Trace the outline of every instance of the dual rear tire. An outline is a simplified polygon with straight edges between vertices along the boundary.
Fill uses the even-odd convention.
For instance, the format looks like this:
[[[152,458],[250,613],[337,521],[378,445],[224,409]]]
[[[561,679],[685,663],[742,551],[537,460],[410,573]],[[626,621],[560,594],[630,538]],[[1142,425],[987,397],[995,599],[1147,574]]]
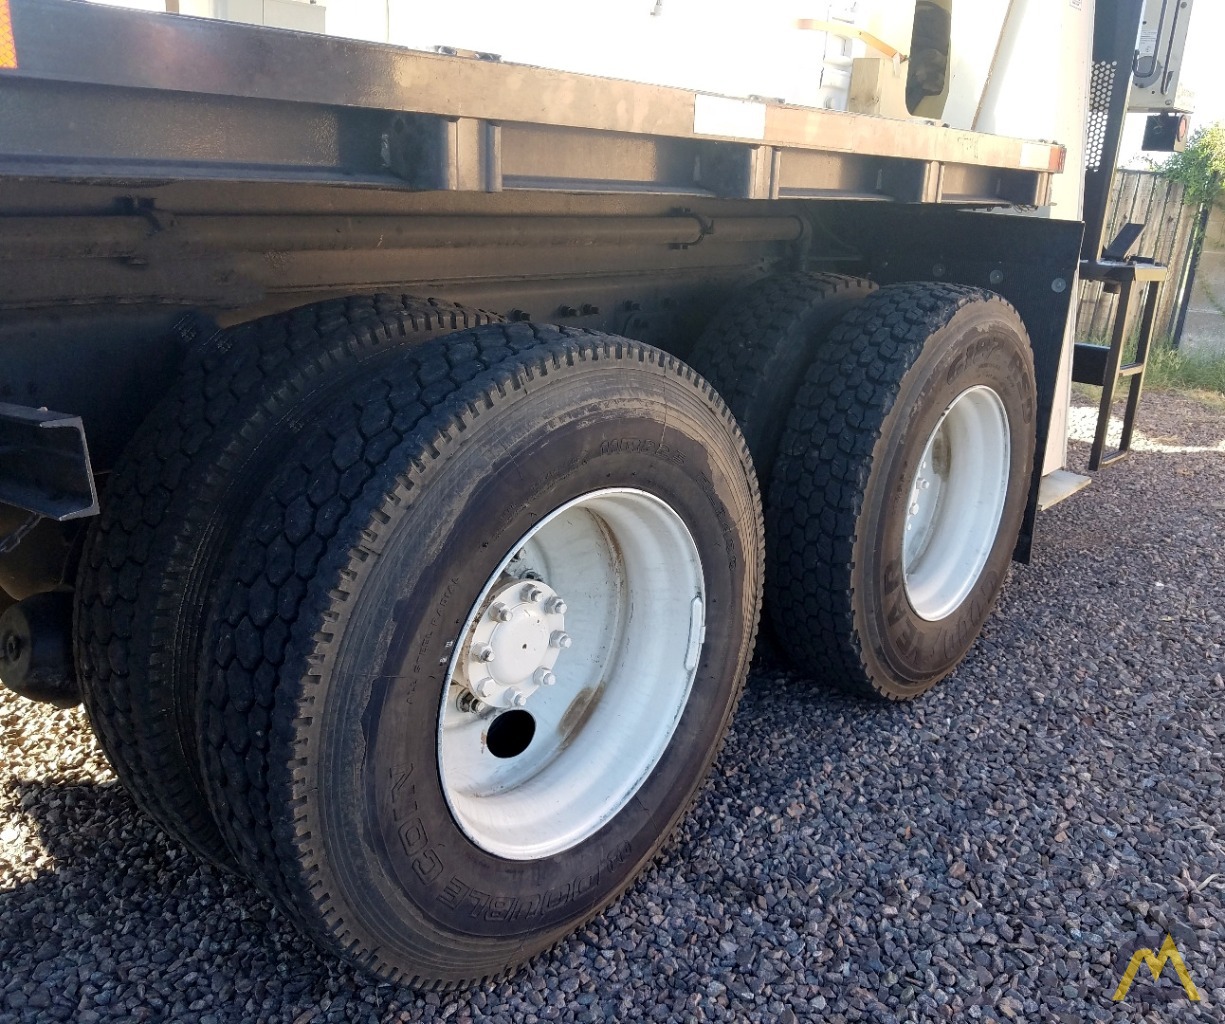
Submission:
[[[78,647],[87,708],[114,766],[145,808],[204,857],[245,871],[324,947],[391,981],[450,988],[507,973],[615,900],[654,856],[692,801],[724,737],[749,667],[766,575],[774,627],[787,652],[819,679],[894,700],[918,695],[953,669],[975,637],[999,591],[1024,508],[1033,455],[1033,370],[1023,326],[1004,300],[974,289],[926,285],[879,289],[848,279],[812,276],[759,285],[753,310],[781,295],[788,311],[756,339],[746,334],[749,313],[716,325],[695,354],[729,394],[731,411],[707,381],[671,356],[624,338],[524,324],[481,324],[482,313],[449,310],[449,325],[415,306],[357,314],[301,343],[306,356],[219,355],[234,400],[197,373],[205,415],[159,414],[116,475],[106,514],[93,531],[78,593]],[[212,496],[203,510],[176,506],[194,479]],[[756,474],[770,477],[769,526],[764,532]]]
[[[422,345],[342,397],[256,501],[243,531],[250,545],[227,586],[213,669],[204,687],[202,757],[214,814],[239,863],[327,948],[397,982],[446,987],[498,976],[560,939],[615,898],[654,856],[690,803],[720,745],[748,669],[759,608],[762,566],[760,506],[748,453],[718,397],[691,370],[655,349],[607,336],[515,324],[481,329]]]
[[[1019,316],[1002,298],[977,289],[950,285],[915,284],[884,287],[850,312],[830,335],[828,353],[811,365],[793,406],[770,482],[767,519],[769,602],[777,637],[796,665],[815,677],[864,696],[900,701],[918,696],[949,675],[963,659],[992,612],[1007,575],[1029,497],[1036,439],[1036,399],[1031,346]]]
[[[826,274],[790,274],[757,282],[717,320],[696,347],[693,361],[725,394],[750,443],[767,498],[767,608],[776,648],[801,674],[864,696],[898,700],[921,695],[953,671],[977,637],[999,596],[1019,533],[1031,483],[1036,435],[1036,389],[1029,337],[1016,311],[998,295],[957,285],[918,283],[875,288],[867,282]]]
[[[146,573],[162,529],[147,530],[140,560],[111,541],[135,496],[118,503],[95,531],[78,607],[87,707],[108,752],[145,807],[204,855],[247,873],[324,947],[392,981],[448,988],[503,974],[568,933],[617,897],[651,859],[689,806],[718,749],[746,676],[759,614],[764,558],[760,501],[749,454],[730,414],[711,387],[685,365],[651,347],[603,335],[524,324],[492,324],[404,344],[375,344],[379,354],[344,365],[310,401],[283,402],[260,447],[231,477],[218,540],[190,565],[209,595],[187,641],[196,661],[162,692],[151,669],[115,658],[124,675],[96,671],[108,651],[162,647],[148,634],[125,642],[110,568],[117,559]],[[404,319],[396,310],[351,328],[381,336]],[[204,451],[229,451],[247,432],[222,430]],[[128,710],[135,687],[162,709]],[[190,478],[214,457],[207,454],[179,469]]]

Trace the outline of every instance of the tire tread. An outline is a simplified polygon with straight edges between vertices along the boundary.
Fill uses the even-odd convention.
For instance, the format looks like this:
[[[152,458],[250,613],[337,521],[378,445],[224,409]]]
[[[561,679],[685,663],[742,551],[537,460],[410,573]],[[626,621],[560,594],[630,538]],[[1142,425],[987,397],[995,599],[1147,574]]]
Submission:
[[[995,293],[968,286],[922,282],[885,286],[851,311],[831,334],[826,356],[813,363],[795,400],[771,479],[766,521],[771,540],[767,550],[767,604],[779,637],[786,637],[795,662],[804,666],[813,676],[858,696],[896,700],[905,698],[874,679],[865,662],[853,606],[853,578],[858,530],[875,449],[907,375],[930,337],[966,305],[992,299],[1016,317],[1015,310]]]
[[[830,273],[797,271],[764,278],[743,289],[707,327],[689,357],[690,364],[714,386],[730,407],[746,437],[761,479],[768,480],[785,425],[785,418],[809,365],[825,344],[829,332],[840,317],[877,288],[866,279]]]
[[[211,583],[217,537],[248,496],[234,492],[234,475],[262,469],[255,454],[278,419],[290,416],[306,382],[337,371],[340,361],[368,346],[395,342],[391,332],[381,339],[370,334],[372,324],[394,316],[405,336],[429,335],[495,320],[493,315],[441,301],[378,294],[336,300],[272,315],[216,334],[189,351],[178,384],[144,422],[118,462],[103,496],[103,511],[89,532],[78,576],[75,628],[77,667],[89,720],[116,774],[141,808],[200,857],[225,868],[233,864],[204,800],[194,737],[188,737],[176,708],[193,709],[197,653],[190,649]]]

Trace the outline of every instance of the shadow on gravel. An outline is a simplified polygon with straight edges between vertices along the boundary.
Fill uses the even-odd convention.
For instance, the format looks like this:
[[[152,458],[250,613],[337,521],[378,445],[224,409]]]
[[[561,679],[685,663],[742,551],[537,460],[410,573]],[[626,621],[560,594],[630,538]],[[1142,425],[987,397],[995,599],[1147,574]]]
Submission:
[[[0,693],[0,1023],[171,1021],[184,1024],[460,1021],[627,1020],[945,1022],[1219,1021],[1225,998],[1225,602],[1225,456],[1138,450],[1129,461],[1098,474],[1089,491],[1043,514],[1034,564],[1016,568],[981,639],[957,673],[918,702],[890,705],[853,699],[759,657],[714,772],[658,862],[611,908],[510,980],[456,996],[419,995],[373,982],[314,951],[249,883],[201,865],[143,818],[106,770],[81,714],[21,706]],[[1110,998],[1137,948],[1158,948],[1164,932],[1173,933],[1203,1001],[1191,1002],[1170,970],[1155,982],[1144,968],[1123,1005]],[[1219,418],[1190,427],[1178,404],[1162,399],[1144,411],[1146,435],[1168,446],[1212,446],[1221,439]],[[1083,464],[1086,446],[1075,443],[1071,465]]]
[[[19,812],[9,815],[9,827],[25,831],[26,858],[15,884],[0,893],[0,964],[0,1021],[70,1021],[81,1024],[104,1020],[210,1022],[347,1019],[346,1003],[367,1004],[357,1019],[369,1019],[376,1005],[385,1011],[395,988],[373,985],[317,953],[247,881],[202,864],[149,823],[118,784],[63,785],[18,778],[0,798]]]

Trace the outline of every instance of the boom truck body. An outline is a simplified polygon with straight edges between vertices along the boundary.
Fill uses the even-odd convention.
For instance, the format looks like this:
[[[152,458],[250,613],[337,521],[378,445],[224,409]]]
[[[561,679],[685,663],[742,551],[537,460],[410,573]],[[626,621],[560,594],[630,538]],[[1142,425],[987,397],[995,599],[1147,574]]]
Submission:
[[[1127,304],[1147,292],[1146,330],[1163,270],[1110,249],[1100,237],[1141,24],[1161,20],[1142,72],[1149,110],[1175,111],[1178,26],[1133,0],[933,0],[795,5],[621,4],[459,4],[402,17],[390,37],[438,52],[59,0],[0,0],[0,678],[19,694],[84,707],[112,765],[142,808],[204,860],[249,874],[324,947],[390,980],[449,987],[505,973],[600,911],[644,869],[686,810],[720,746],[755,647],[764,637],[817,685],[893,700],[917,697],[957,667],[992,609],[1012,559],[1028,559],[1042,508],[1084,483],[1064,470],[1069,381],[1133,385],[1124,450],[1142,383],[1147,337],[1133,367],[1121,363]],[[1112,345],[1073,346],[1077,278],[1105,279],[1126,300]]]

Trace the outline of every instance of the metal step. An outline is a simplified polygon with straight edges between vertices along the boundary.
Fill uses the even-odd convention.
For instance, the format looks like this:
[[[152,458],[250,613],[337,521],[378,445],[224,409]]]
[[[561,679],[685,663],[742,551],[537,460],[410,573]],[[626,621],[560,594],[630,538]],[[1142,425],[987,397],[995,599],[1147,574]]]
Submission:
[[[1092,478],[1061,469],[1052,472],[1043,477],[1040,486],[1038,502],[1038,511],[1043,512],[1087,488],[1092,482]]]

